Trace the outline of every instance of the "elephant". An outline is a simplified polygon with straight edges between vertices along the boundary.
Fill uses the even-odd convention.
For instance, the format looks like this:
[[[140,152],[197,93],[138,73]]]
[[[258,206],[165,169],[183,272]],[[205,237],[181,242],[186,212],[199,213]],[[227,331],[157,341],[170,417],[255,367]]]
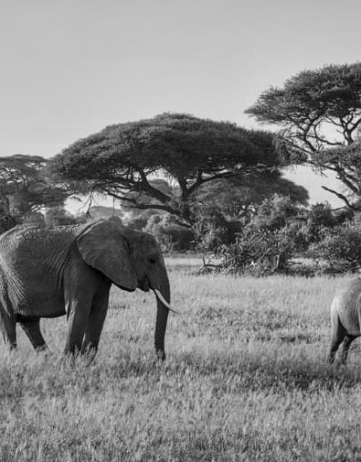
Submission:
[[[47,346],[40,330],[40,318],[49,318],[67,315],[68,325],[65,354],[97,353],[100,336],[107,312],[109,300],[109,294],[112,283],[125,291],[133,291],[138,288],[146,292],[153,289],[157,300],[157,310],[155,332],[155,350],[159,359],[165,359],[164,341],[169,310],[173,311],[170,305],[170,285],[162,253],[156,239],[149,234],[131,229],[123,225],[119,218],[113,217],[84,224],[48,227],[35,225],[19,225],[0,236],[0,328],[5,342],[12,348],[16,348],[16,323],[20,324],[35,349],[46,349]]]
[[[340,363],[345,365],[350,346],[354,339],[361,335],[361,278],[357,277],[349,281],[338,291],[333,299],[331,306],[331,342],[327,359],[329,363],[333,363],[335,358],[336,353],[341,343],[342,345],[340,356]]]

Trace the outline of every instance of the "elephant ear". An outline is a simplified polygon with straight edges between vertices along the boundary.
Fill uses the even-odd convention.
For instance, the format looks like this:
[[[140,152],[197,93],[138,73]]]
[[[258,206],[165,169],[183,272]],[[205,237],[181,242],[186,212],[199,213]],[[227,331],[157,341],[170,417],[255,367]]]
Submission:
[[[102,273],[118,286],[123,289],[131,291],[136,289],[138,285],[136,276],[130,256],[129,245],[125,238],[122,235],[116,224],[111,221],[107,221],[101,220],[86,228],[77,238],[77,245],[80,253],[84,261],[90,266],[98,270]]]

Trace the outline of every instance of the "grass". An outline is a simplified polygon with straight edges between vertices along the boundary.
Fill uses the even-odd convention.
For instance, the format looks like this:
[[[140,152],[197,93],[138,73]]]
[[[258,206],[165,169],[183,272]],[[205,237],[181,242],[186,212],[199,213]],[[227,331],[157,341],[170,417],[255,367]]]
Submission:
[[[361,459],[360,421],[361,399],[361,366],[358,358],[359,346],[356,340],[346,368],[327,367],[325,360],[329,337],[329,306],[335,289],[343,280],[323,277],[310,279],[278,277],[260,279],[193,275],[184,263],[168,258],[174,306],[184,314],[170,317],[166,343],[168,358],[163,365],[154,360],[153,343],[155,312],[154,296],[140,292],[131,294],[114,289],[96,361],[89,366],[79,357],[75,364],[61,356],[66,330],[66,319],[44,320],[41,327],[53,353],[34,354],[28,341],[19,330],[19,350],[10,354],[0,345],[0,462],[45,461],[208,461],[349,461]],[[198,267],[192,259],[188,266]]]

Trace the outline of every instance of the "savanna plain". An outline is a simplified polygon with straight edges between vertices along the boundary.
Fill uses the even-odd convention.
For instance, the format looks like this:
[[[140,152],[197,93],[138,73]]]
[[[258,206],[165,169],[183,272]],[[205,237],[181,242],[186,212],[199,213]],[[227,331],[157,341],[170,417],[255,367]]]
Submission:
[[[325,362],[330,332],[329,307],[335,290],[346,278],[317,277],[311,278],[273,276],[261,279],[219,275],[196,275],[201,259],[175,257],[166,259],[172,288],[172,304],[182,315],[170,314],[166,339],[167,361],[160,365],[154,358],[153,341],[155,318],[155,296],[137,291],[131,294],[112,288],[110,306],[96,359],[89,365],[82,357],[72,361],[62,357],[66,331],[66,318],[42,320],[42,328],[52,353],[34,353],[25,335],[18,329],[19,349],[11,354],[0,344],[0,462],[115,461],[183,461],[361,461],[361,362],[359,342],[355,341],[346,367],[328,367]]]

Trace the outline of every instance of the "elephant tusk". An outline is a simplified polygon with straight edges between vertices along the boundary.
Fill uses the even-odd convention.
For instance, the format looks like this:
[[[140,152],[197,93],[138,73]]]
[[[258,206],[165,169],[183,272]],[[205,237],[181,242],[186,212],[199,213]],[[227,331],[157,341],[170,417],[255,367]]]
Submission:
[[[174,313],[177,314],[181,314],[181,313],[173,309],[165,299],[161,293],[158,289],[153,289],[156,296],[164,306]]]

